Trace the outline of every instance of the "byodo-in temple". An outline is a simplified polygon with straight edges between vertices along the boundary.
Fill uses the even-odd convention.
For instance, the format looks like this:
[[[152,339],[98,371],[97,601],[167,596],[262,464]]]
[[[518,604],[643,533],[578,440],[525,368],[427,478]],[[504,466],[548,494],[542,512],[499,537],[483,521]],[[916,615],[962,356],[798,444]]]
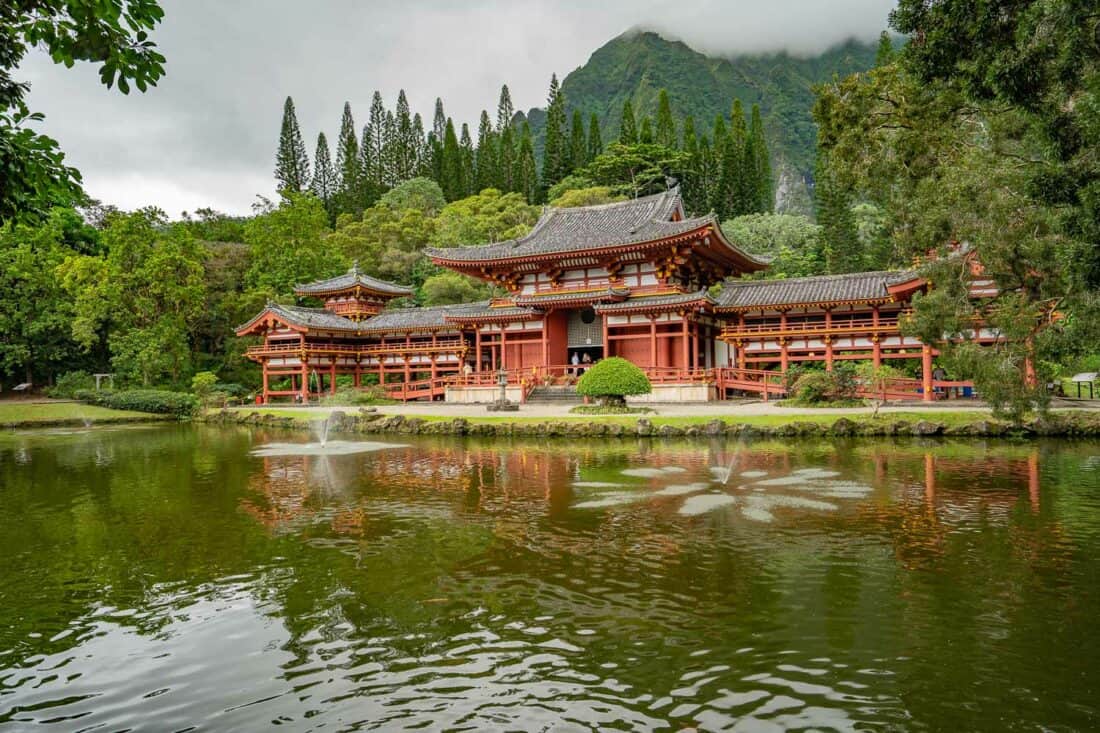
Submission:
[[[782,374],[795,364],[817,362],[830,370],[838,360],[917,360],[921,379],[896,380],[887,397],[930,399],[969,391],[969,384],[935,379],[935,349],[901,333],[898,325],[913,295],[929,285],[912,272],[873,272],[777,280],[741,278],[767,269],[767,264],[725,237],[714,215],[686,218],[677,188],[667,192],[620,203],[578,208],[548,208],[526,236],[494,244],[428,249],[433,263],[496,285],[506,295],[486,301],[436,307],[387,307],[390,301],[411,295],[411,289],[367,276],[356,267],[335,278],[298,286],[295,294],[323,301],[321,308],[271,304],[236,332],[264,339],[246,353],[263,366],[263,402],[276,398],[302,399],[335,390],[338,376],[349,375],[355,385],[380,384],[395,399],[444,399],[450,402],[492,402],[503,388],[508,399],[521,402],[540,390],[567,391],[587,364],[609,356],[623,356],[646,371],[654,387],[648,401],[705,401],[745,394],[773,396],[784,392]],[[971,294],[980,298],[990,286],[976,269]],[[977,340],[996,341],[996,333],[977,331]]]

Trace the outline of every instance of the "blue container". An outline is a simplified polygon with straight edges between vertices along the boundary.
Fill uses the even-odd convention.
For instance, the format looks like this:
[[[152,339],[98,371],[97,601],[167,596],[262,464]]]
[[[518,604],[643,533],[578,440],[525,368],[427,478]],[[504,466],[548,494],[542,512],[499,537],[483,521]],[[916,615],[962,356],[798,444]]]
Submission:
[[[969,398],[973,397],[973,388],[965,385],[962,389],[962,396],[965,398]]]

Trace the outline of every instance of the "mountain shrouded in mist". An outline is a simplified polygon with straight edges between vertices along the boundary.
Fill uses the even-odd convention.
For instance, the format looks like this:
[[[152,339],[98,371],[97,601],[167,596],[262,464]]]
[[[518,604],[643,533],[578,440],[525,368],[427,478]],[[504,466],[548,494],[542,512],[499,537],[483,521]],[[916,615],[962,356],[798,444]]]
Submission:
[[[710,135],[716,114],[729,115],[733,98],[741,98],[746,110],[759,103],[772,156],[806,176],[813,171],[816,131],[810,112],[814,100],[813,85],[873,67],[877,44],[852,40],[814,56],[799,57],[783,52],[716,58],[699,53],[682,42],[668,40],[653,32],[632,31],[613,39],[594,52],[586,63],[566,76],[561,86],[569,109],[580,109],[586,118],[592,112],[599,114],[604,138],[617,137],[623,102],[630,98],[639,122],[644,115],[655,116],[659,91],[667,88],[675,116],[693,115],[698,133]],[[544,110],[533,109],[527,114],[537,136],[542,132]]]

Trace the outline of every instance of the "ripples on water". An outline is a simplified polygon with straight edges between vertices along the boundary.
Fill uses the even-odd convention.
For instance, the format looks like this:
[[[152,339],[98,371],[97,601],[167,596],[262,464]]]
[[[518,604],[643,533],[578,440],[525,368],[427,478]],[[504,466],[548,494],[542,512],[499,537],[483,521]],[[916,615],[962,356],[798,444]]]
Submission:
[[[342,455],[249,454],[286,437],[234,430],[160,428],[116,433],[6,436],[0,444],[0,549],[9,561],[0,571],[0,729],[52,722],[54,730],[258,729],[281,723],[290,729],[641,730],[1093,729],[1100,725],[1096,703],[1100,572],[1100,446],[1092,444],[1012,445],[885,443],[704,444],[618,443],[603,445],[431,442]]]

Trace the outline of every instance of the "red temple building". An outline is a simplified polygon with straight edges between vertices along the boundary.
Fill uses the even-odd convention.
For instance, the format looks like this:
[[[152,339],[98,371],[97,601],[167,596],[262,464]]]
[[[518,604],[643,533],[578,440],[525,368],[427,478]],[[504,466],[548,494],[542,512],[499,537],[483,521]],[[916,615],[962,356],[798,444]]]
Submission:
[[[489,402],[499,394],[498,380],[503,376],[509,398],[522,402],[531,391],[553,384],[566,389],[587,362],[620,355],[646,370],[654,387],[651,401],[705,401],[739,393],[780,393],[780,374],[796,363],[821,362],[829,370],[837,360],[920,360],[923,378],[910,390],[928,400],[950,383],[932,385],[934,349],[901,334],[898,325],[912,295],[928,286],[912,272],[874,272],[780,280],[740,279],[768,266],[726,238],[714,216],[686,218],[678,188],[667,192],[620,203],[576,208],[547,208],[531,232],[517,239],[486,245],[428,249],[433,263],[491,283],[505,294],[489,301],[436,307],[387,307],[389,301],[411,295],[411,289],[371,278],[354,266],[345,275],[297,287],[296,295],[322,300],[323,308],[270,304],[236,333],[263,337],[247,354],[263,366],[263,401],[276,397],[304,398],[336,389],[336,376],[348,375],[357,387],[367,378],[400,399],[444,399],[455,402]]]

